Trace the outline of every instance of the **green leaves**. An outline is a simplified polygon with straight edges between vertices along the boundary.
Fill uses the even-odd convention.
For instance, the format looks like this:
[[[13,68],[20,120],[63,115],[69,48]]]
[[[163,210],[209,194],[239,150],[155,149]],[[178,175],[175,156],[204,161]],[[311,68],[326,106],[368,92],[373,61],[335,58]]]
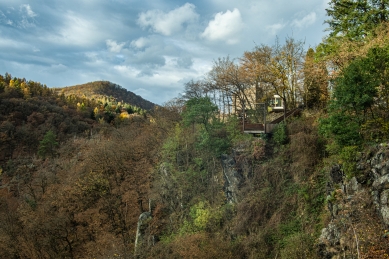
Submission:
[[[220,121],[216,116],[218,113],[218,107],[212,103],[209,97],[196,97],[187,101],[186,104],[185,109],[182,115],[183,121],[184,126],[188,127],[192,125],[194,128],[196,123],[202,126],[199,131],[197,136],[198,140],[198,143],[196,147],[200,150],[206,151],[218,156],[224,152],[229,148],[230,144],[225,124]]]
[[[209,97],[198,97],[200,98],[194,97],[196,98],[189,99],[186,103],[185,109],[182,115],[184,125],[187,126],[197,123],[202,124],[207,131],[211,121],[211,120],[215,118],[218,111],[218,107],[212,103]]]
[[[39,146],[38,151],[38,155],[44,158],[45,158],[48,156],[54,157],[55,153],[55,149],[58,145],[58,142],[56,141],[56,137],[55,133],[51,130],[49,130],[45,135],[42,141],[41,140]]]
[[[287,143],[288,141],[288,137],[286,124],[283,122],[279,124],[278,124],[275,129],[272,137],[273,141],[279,145],[283,145]]]
[[[333,99],[330,103],[329,110],[329,117],[321,120],[321,131],[328,136],[332,135],[340,146],[357,145],[362,140],[359,133],[361,125],[366,121],[368,115],[367,111],[373,104],[377,93],[376,88],[378,84],[376,77],[367,59],[358,59],[345,68],[341,76],[336,81],[336,85],[333,94]]]
[[[225,124],[215,119],[212,124],[209,125],[208,130],[201,130],[198,139],[199,141],[197,145],[198,149],[210,152],[217,157],[226,152],[226,151],[230,146],[231,144]]]
[[[358,58],[353,61],[346,67],[335,81],[335,87],[333,93],[332,100],[330,103],[328,117],[321,120],[321,132],[328,137],[332,136],[340,147],[348,146],[359,145],[363,139],[361,133],[366,122],[373,120],[376,121],[380,119],[387,120],[387,116],[389,104],[389,86],[388,82],[389,76],[388,74],[389,60],[388,52],[389,46],[382,48],[376,47],[369,50],[367,56],[363,58]]]
[[[351,40],[364,40],[365,37],[373,32],[376,27],[381,23],[387,21],[388,15],[388,5],[387,1],[378,1],[374,0],[370,1],[362,0],[331,0],[329,3],[329,7],[326,11],[330,19],[324,21],[329,25],[330,37],[345,37]]]
[[[330,113],[328,117],[320,120],[320,133],[329,138],[333,138],[337,144],[341,146],[357,145],[362,141],[360,134],[359,135],[360,125],[354,120],[353,116],[342,113],[333,112],[335,113]]]
[[[334,100],[331,104],[331,110],[342,110],[349,113],[354,113],[358,117],[373,105],[377,92],[376,88],[379,84],[376,73],[370,63],[370,59],[358,59],[350,64],[343,72],[342,76],[336,80],[336,87],[333,94]]]

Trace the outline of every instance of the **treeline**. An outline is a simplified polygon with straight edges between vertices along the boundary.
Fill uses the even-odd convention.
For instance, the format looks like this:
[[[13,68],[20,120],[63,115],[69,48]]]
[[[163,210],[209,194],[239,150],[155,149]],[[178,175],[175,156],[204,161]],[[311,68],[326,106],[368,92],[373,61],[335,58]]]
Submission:
[[[46,151],[55,150],[55,156],[49,154],[43,159],[39,156],[25,156],[12,159],[1,172],[0,205],[0,216],[2,220],[0,227],[0,258],[133,258],[137,219],[141,213],[148,210],[151,172],[158,158],[158,151],[167,129],[157,125],[170,125],[155,117],[158,123],[153,123],[141,116],[137,116],[118,128],[107,124],[108,130],[97,132],[90,138],[79,135],[59,144],[48,133],[40,144]],[[45,145],[52,143],[51,147]]]
[[[119,85],[106,81],[96,81],[80,85],[70,86],[62,88],[57,88],[56,90],[61,93],[65,94],[66,96],[71,95],[84,96],[90,99],[95,100],[99,100],[101,101],[107,97],[111,97],[116,100],[120,102],[127,103],[140,108],[144,110],[150,110],[157,106],[153,103],[125,89]]]
[[[146,242],[138,257],[150,258],[329,258],[320,252],[317,242],[323,228],[331,221],[331,212],[326,207],[335,196],[342,191],[339,186],[328,186],[331,169],[336,163],[347,180],[356,177],[358,182],[369,187],[369,177],[357,172],[356,158],[368,147],[388,140],[388,112],[389,26],[388,22],[389,4],[384,1],[362,1],[332,0],[328,9],[330,33],[318,47],[305,50],[302,42],[289,38],[283,43],[277,41],[273,46],[259,45],[236,60],[227,57],[216,60],[212,69],[202,80],[188,82],[185,86],[185,93],[167,104],[181,113],[182,119],[163,146],[162,159],[159,168],[155,173],[153,195],[161,206],[156,210],[147,233],[159,237],[160,241],[153,246]],[[303,117],[279,126],[270,139],[254,140],[239,134],[231,115],[242,109],[244,103],[252,121],[258,121],[255,104],[261,102],[266,103],[275,94],[280,95],[287,109],[300,105],[308,109]],[[345,258],[384,258],[388,254],[389,248],[381,233],[385,232],[385,226],[368,224],[371,220],[380,221],[372,206],[362,208],[358,216],[342,219],[343,228],[353,228],[357,223],[353,238],[340,244]],[[234,148],[232,158],[220,157],[232,163],[240,174],[239,187],[236,193],[239,203],[229,203],[228,193],[232,189],[222,189],[220,182],[223,169],[214,159],[224,153],[229,153]],[[349,213],[347,207],[341,213]]]
[[[364,1],[332,0],[328,9],[330,34],[318,47],[305,50],[302,42],[289,38],[272,46],[262,45],[244,53],[239,59],[219,58],[203,80],[188,82],[185,86],[185,94],[141,116],[130,116],[133,109],[111,94],[106,97],[87,98],[94,90],[83,96],[78,93],[57,95],[43,85],[5,75],[0,83],[1,148],[7,151],[7,164],[1,168],[0,209],[0,257],[5,258],[294,258],[325,258],[316,244],[322,230],[332,219],[332,213],[351,214],[347,207],[328,210],[326,206],[342,191],[339,186],[329,186],[330,169],[337,163],[346,178],[365,177],[364,185],[372,184],[365,176],[356,174],[356,157],[364,146],[388,140],[388,110],[389,92],[387,84],[389,47],[388,6],[385,1]],[[370,223],[380,221],[372,206],[362,208],[352,203],[363,212],[355,222],[346,217],[340,222],[345,229],[354,229],[340,244],[344,258],[360,258],[385,258],[389,251],[383,225]],[[266,103],[275,93],[282,98],[288,109],[300,105],[306,109],[302,116],[279,125],[272,134],[258,139],[241,133],[236,115],[245,103],[251,121],[260,121],[254,103]],[[142,236],[136,238],[138,219],[141,214],[147,217],[140,228]],[[37,131],[33,144],[21,137]],[[26,151],[17,151],[30,146]],[[226,176],[227,169],[233,172]],[[121,87],[109,86],[113,90]]]
[[[118,126],[123,123],[129,120],[135,115],[146,116],[146,111],[136,106],[125,103],[119,102],[114,98],[104,97],[98,100],[90,99],[85,96],[72,94],[67,96],[63,94],[57,94],[56,91],[38,82],[28,81],[26,79],[13,77],[7,73],[4,76],[0,75],[0,159],[1,163],[5,163],[9,160],[20,155],[31,155],[36,153],[39,143],[43,138],[46,133],[50,130],[54,132],[58,141],[62,142],[71,136],[80,135],[86,136],[94,133],[92,129],[98,130],[97,121],[101,124],[106,123]]]
[[[137,220],[140,214],[148,209],[151,172],[158,159],[158,150],[169,129],[179,117],[176,113],[163,109],[156,109],[151,117],[149,112],[132,105],[116,101],[116,99],[108,96],[98,100],[92,100],[83,96],[58,94],[51,89],[37,82],[29,81],[6,74],[1,77],[0,106],[0,217],[3,221],[0,225],[0,258],[110,258],[121,257],[130,258],[133,254]]]
[[[328,72],[325,63],[315,60],[315,52],[311,47],[307,52],[304,47],[304,42],[288,37],[283,43],[276,41],[274,45],[258,45],[251,51],[246,51],[243,56],[236,59],[228,57],[220,58],[215,61],[210,72],[206,74],[202,80],[188,82],[185,86],[184,95],[172,101],[168,105],[182,105],[187,99],[207,96],[220,108],[221,116],[224,118],[242,111],[244,105],[249,119],[255,122],[263,121],[262,113],[258,108],[258,104],[262,103],[267,107],[271,106],[270,102],[274,95],[279,95],[282,99],[286,111],[304,105],[310,108],[323,109],[329,99]]]

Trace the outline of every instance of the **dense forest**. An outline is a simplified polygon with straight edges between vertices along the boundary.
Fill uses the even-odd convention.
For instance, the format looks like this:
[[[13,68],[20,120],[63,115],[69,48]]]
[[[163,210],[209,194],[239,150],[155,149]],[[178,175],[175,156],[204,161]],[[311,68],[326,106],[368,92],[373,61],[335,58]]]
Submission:
[[[131,105],[147,110],[151,110],[156,105],[131,92],[125,89],[120,86],[107,81],[96,81],[80,85],[70,86],[62,88],[56,88],[55,91],[61,94],[63,93],[66,96],[70,95],[83,96],[87,97],[94,100],[104,100],[104,98],[109,97],[114,98],[115,100],[131,104]]]
[[[125,89],[108,82],[97,82],[60,89],[52,89],[42,84],[6,74],[0,77],[0,239],[0,258],[278,258],[388,258],[389,194],[389,79],[389,4],[385,1],[331,0],[327,11],[330,34],[317,47],[306,49],[303,42],[290,38],[267,45],[260,45],[236,59],[220,58],[214,62],[212,70],[201,80],[185,83],[184,94],[159,107],[143,101],[133,103]],[[266,120],[258,110],[257,103],[267,104],[275,94],[282,99],[285,111],[300,107],[299,116],[286,118],[270,134],[252,135],[242,133],[241,120],[256,123]]]

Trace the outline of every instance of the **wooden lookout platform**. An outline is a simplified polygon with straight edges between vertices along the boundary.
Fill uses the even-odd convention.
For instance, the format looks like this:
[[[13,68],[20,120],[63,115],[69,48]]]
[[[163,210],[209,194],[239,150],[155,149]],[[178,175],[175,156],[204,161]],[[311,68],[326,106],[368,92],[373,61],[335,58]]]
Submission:
[[[243,132],[249,134],[258,134],[271,133],[279,123],[288,118],[300,114],[301,110],[300,108],[296,108],[287,112],[284,117],[283,113],[281,116],[270,122],[265,124],[258,123],[254,124],[250,123],[247,123],[242,120],[242,124],[241,122]]]

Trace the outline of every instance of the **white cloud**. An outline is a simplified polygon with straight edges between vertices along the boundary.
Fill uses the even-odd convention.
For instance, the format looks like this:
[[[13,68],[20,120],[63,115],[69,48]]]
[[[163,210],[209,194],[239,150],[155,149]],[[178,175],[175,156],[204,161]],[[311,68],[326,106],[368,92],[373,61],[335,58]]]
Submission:
[[[273,24],[266,27],[266,28],[270,33],[272,35],[277,35],[278,31],[279,31],[284,28],[286,24],[284,23],[275,23],[277,24]]]
[[[0,10],[0,23],[3,23],[7,25],[12,26],[19,28],[25,29],[28,28],[35,27],[35,18],[37,15],[32,9],[29,4],[24,4],[19,6],[18,10],[13,7],[9,7],[5,12],[5,13]]]
[[[146,46],[149,42],[149,40],[143,37],[138,38],[137,40],[133,40],[131,43],[131,46],[135,47],[139,49],[140,49]]]
[[[62,64],[54,64],[50,66],[51,67],[47,69],[48,72],[53,73],[60,73],[65,72],[68,68],[68,67]]]
[[[9,39],[1,37],[0,40],[0,47],[5,48],[14,48],[18,49],[20,48],[24,48],[28,45],[27,44],[13,40],[14,39]]]
[[[317,17],[315,12],[312,12],[310,13],[301,19],[299,21],[298,19],[294,19],[292,22],[292,26],[297,26],[295,27],[302,28],[307,27],[315,22]]]
[[[166,13],[160,10],[148,10],[150,11],[140,13],[137,22],[143,29],[151,27],[153,31],[167,36],[171,35],[176,32],[180,31],[185,23],[190,23],[195,21],[198,19],[198,15],[195,11],[195,5],[188,3],[171,11]]]
[[[243,0],[239,1],[227,0],[192,1],[138,1],[114,0],[88,0],[50,1],[49,5],[36,5],[37,1],[15,0],[0,0],[0,49],[4,50],[0,58],[0,70],[50,85],[65,86],[103,79],[134,89],[144,97],[158,103],[163,103],[182,91],[184,83],[192,79],[202,79],[213,66],[213,60],[228,55],[232,58],[239,58],[244,51],[248,51],[258,44],[273,44],[277,34],[281,43],[286,35],[292,33],[297,40],[304,38],[309,45],[319,44],[326,26],[320,23],[325,20],[325,8],[328,8],[328,0],[308,0],[296,1],[292,4],[286,0]]]
[[[239,39],[239,34],[244,26],[241,15],[239,10],[235,8],[232,12],[228,10],[224,13],[220,12],[215,15],[214,19],[210,21],[208,25],[204,31],[201,35],[201,37],[205,38],[211,41],[227,41],[228,44],[233,44],[238,43]]]
[[[24,4],[20,6],[21,11],[26,13],[28,17],[32,18],[36,16],[37,16],[35,12],[34,13],[29,4]]]
[[[110,39],[108,39],[107,41],[106,39],[106,44],[108,49],[109,49],[110,52],[119,53],[122,49],[124,47],[125,43],[123,42],[119,44],[117,42]]]
[[[64,15],[63,19],[63,23],[62,27],[58,29],[58,33],[42,36],[42,40],[48,40],[56,45],[61,44],[61,45],[80,46],[90,46],[94,44],[99,41],[106,36],[106,32],[102,31],[96,25],[93,20],[86,19],[79,15],[71,11],[69,11]]]
[[[113,67],[115,68],[114,69],[119,72],[123,76],[132,78],[137,77],[140,73],[141,71],[131,66],[121,65],[117,65]]]

